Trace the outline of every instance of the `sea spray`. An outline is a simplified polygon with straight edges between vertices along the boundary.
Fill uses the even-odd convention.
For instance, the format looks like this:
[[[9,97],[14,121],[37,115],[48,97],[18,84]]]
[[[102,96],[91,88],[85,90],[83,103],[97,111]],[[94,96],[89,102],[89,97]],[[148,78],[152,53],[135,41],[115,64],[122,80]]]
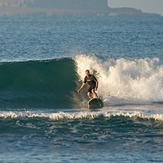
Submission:
[[[99,83],[98,94],[106,100],[109,96],[113,96],[122,99],[129,100],[133,100],[153,102],[162,102],[163,96],[163,65],[160,65],[159,58],[147,59],[148,58],[140,59],[135,59],[131,60],[122,58],[116,59],[101,59],[95,56],[83,55],[79,55],[74,58],[77,65],[77,71],[80,76],[81,80],[83,80],[85,73],[85,69],[90,69],[91,73],[96,72]]]

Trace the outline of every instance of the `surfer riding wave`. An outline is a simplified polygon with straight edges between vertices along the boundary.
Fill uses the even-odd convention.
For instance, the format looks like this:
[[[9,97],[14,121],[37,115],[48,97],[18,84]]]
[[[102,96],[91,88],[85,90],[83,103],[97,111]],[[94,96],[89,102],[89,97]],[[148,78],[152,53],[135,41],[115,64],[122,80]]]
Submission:
[[[90,71],[88,70],[85,71],[86,77],[85,75],[84,81],[81,86],[79,90],[78,89],[79,94],[80,92],[84,87],[86,83],[88,83],[90,87],[89,87],[87,95],[88,95],[89,99],[92,99],[93,97],[98,98],[96,91],[97,91],[98,87],[98,81],[94,75],[90,74]]]

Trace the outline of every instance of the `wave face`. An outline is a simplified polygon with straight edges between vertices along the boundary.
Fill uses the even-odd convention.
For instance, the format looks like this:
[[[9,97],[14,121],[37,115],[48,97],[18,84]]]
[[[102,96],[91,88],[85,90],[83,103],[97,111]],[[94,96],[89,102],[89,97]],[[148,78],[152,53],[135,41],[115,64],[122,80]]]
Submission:
[[[0,82],[0,97],[1,107],[7,106],[8,107],[48,107],[71,107],[72,103],[72,93],[76,88],[76,84],[77,76],[75,72],[75,65],[73,60],[68,58],[61,58],[63,59],[58,59],[42,61],[31,61],[17,62],[1,63],[0,68],[0,75],[1,73]]]

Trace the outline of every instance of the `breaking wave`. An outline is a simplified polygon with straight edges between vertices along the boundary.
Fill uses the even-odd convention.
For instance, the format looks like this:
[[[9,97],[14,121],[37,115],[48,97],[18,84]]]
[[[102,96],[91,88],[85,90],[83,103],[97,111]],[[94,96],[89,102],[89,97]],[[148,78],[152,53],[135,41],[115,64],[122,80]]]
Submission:
[[[83,55],[79,55],[69,58],[65,58],[44,60],[12,62],[1,62],[0,67],[0,97],[1,107],[27,107],[50,108],[48,107],[57,108],[66,108],[79,107],[81,101],[85,98],[86,90],[82,92],[81,97],[76,91],[84,78],[85,72],[86,69],[90,69],[91,73],[95,74],[99,81],[99,86],[98,93],[101,98],[103,98],[105,105],[128,104],[136,104],[157,102],[162,103],[163,101],[163,65],[161,65],[158,58],[148,59],[138,59],[130,60],[122,58],[117,59],[99,58],[95,56]]]

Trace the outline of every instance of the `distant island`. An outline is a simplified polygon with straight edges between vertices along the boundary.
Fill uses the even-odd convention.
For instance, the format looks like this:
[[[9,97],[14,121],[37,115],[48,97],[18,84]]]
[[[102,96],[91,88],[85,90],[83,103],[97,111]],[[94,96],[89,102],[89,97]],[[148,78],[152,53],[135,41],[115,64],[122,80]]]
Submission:
[[[112,8],[108,7],[108,1],[106,0],[0,0],[0,16],[8,16],[19,15],[40,14],[44,14],[52,16],[53,15],[71,15],[75,16],[84,15],[108,16],[131,16],[138,15],[136,16],[149,15],[160,15],[158,14],[143,13],[141,10],[139,10],[132,8]]]

